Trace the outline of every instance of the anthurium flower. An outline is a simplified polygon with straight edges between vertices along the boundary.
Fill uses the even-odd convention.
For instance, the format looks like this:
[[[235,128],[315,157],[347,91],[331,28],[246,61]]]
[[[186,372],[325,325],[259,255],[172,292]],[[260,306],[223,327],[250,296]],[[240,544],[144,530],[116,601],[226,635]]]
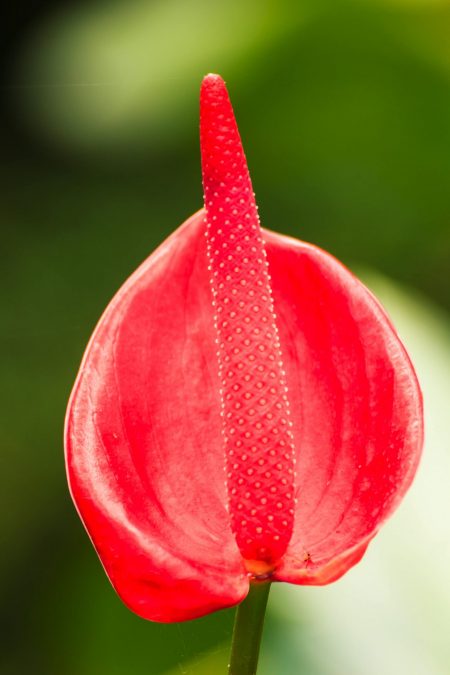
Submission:
[[[69,404],[66,423],[67,470],[72,496],[111,582],[125,603],[143,618],[166,622],[190,619],[243,601],[253,578],[304,584],[326,584],[335,580],[361,559],[370,540],[398,505],[414,476],[422,446],[422,405],[419,387],[410,361],[393,326],[375,298],[354,275],[329,254],[312,245],[261,229],[246,161],[225,84],[218,75],[207,75],[201,89],[201,146],[205,204],[158,248],[124,284],[103,314],[87,348]]]

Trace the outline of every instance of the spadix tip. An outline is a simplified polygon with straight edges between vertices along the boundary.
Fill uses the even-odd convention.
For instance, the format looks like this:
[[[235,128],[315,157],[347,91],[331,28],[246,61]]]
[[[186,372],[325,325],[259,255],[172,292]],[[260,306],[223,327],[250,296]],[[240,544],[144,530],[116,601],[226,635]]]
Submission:
[[[216,92],[226,90],[226,86],[225,82],[221,76],[217,74],[213,73],[209,73],[204,77],[202,81],[201,88],[202,93],[215,91]]]

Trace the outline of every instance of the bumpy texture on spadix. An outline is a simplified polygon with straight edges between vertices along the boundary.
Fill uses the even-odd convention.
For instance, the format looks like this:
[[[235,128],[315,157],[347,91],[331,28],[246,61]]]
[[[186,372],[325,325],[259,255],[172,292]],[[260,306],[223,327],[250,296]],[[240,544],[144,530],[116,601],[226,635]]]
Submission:
[[[414,477],[422,446],[422,407],[420,391],[411,363],[392,325],[371,293],[334,258],[314,246],[260,229],[247,167],[225,86],[220,77],[211,74],[204,79],[201,97],[201,136],[205,210],[194,215],[158,248],[124,284],[106,310],[91,338],[70,400],[66,420],[66,460],[71,494],[109,577],[125,604],[145,618],[164,622],[190,619],[240,602],[247,593],[251,575],[302,584],[325,584],[338,578],[360,559],[372,537],[399,503]]]
[[[236,123],[224,83],[221,79],[210,75],[202,85],[200,130],[205,198],[207,247],[210,277],[214,300],[214,321],[218,337],[218,357],[230,518],[239,548],[250,570],[267,562],[269,569],[285,552],[292,534],[294,511],[294,444],[290,420],[288,395],[264,245],[251,183]]]

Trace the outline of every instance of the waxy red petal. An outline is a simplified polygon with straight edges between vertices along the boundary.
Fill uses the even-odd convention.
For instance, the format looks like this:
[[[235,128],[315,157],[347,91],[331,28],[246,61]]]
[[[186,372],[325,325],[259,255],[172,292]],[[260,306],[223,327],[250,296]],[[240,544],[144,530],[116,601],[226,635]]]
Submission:
[[[272,278],[272,287],[285,363],[297,453],[297,503],[294,533],[281,565],[275,573],[275,578],[296,583],[326,583],[339,577],[360,558],[370,539],[399,503],[412,481],[420,456],[423,440],[421,393],[412,365],[391,323],[377,301],[358,279],[330,255],[314,246],[272,233],[266,233],[266,245]]]
[[[114,587],[127,605],[143,617],[159,621],[177,621],[192,618],[241,601],[248,591],[246,572],[230,525],[226,505],[225,477],[215,339],[205,246],[203,215],[196,215],[159,247],[118,292],[101,319],[89,344],[69,406],[66,429],[67,466],[72,496]]]
[[[126,604],[144,618],[162,621],[186,620],[241,601],[249,585],[230,524],[224,478],[224,455],[214,329],[204,233],[204,218],[201,212],[184,224],[144,263],[117,294],[100,321],[86,353],[68,410],[66,437],[68,473],[73,497],[112,583]],[[277,311],[297,442],[297,506],[293,538],[274,578],[296,583],[321,584],[334,580],[359,560],[370,538],[400,500],[414,475],[421,447],[421,399],[415,375],[398,337],[376,300],[356,278],[328,254],[312,246],[272,233],[264,232]]]

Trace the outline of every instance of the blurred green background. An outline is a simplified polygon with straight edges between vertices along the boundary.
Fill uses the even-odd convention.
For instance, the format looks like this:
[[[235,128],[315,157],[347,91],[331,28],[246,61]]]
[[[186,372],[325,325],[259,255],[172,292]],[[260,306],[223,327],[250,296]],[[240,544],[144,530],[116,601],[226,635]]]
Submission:
[[[426,400],[427,446],[418,478],[400,510],[373,543],[363,562],[335,585],[319,589],[278,585],[272,589],[260,669],[261,675],[447,675],[450,670],[450,524],[448,402],[450,398],[449,284],[450,232],[450,3],[446,0],[227,0],[95,0],[75,2],[18,1],[7,9],[1,27],[0,217],[2,245],[0,297],[2,345],[0,515],[1,675],[210,675],[225,673],[234,612],[224,611],[195,622],[168,626],[147,623],[128,612],[112,591],[68,497],[63,466],[62,431],[65,406],[85,345],[100,313],[125,278],[173,229],[202,204],[198,142],[198,88],[204,73],[220,72],[227,80],[242,134],[264,225],[323,246],[356,270],[378,294],[393,317],[418,369]]]

